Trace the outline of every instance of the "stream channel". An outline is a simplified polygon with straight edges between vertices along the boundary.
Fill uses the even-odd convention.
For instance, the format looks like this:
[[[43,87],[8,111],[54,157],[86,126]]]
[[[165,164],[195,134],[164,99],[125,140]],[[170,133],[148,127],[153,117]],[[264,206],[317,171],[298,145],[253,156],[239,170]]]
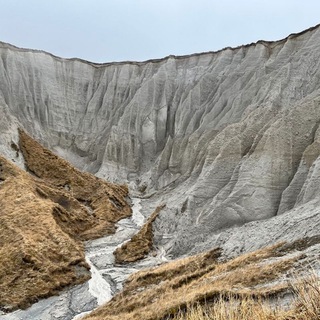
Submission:
[[[25,310],[20,310],[4,315],[0,315],[0,320],[78,320],[97,307],[107,302],[118,292],[122,289],[122,285],[129,275],[143,268],[157,265],[166,260],[161,249],[156,257],[149,257],[138,262],[124,265],[116,265],[114,259],[113,253],[115,249],[130,239],[141,227],[145,221],[145,217],[141,214],[141,199],[137,198],[132,198],[132,217],[120,220],[117,224],[117,230],[115,234],[86,242],[86,259],[91,268],[91,279],[83,284],[72,287],[62,292],[59,296],[55,296],[41,300]]]

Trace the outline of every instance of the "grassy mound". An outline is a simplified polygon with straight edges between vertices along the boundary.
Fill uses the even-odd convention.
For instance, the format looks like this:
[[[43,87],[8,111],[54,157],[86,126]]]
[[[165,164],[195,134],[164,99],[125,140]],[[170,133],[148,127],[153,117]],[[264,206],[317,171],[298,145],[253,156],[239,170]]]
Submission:
[[[115,250],[114,254],[116,263],[125,263],[134,262],[144,258],[149,254],[153,247],[153,235],[152,224],[159,214],[164,207],[163,205],[156,208],[147,221],[142,227],[137,234],[134,235],[129,241],[125,243],[120,247]]]

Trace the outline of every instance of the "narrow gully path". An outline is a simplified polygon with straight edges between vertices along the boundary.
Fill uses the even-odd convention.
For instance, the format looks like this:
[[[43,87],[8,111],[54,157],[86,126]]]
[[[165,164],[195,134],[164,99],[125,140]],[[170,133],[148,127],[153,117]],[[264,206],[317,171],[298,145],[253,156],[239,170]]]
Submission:
[[[141,199],[137,198],[132,198],[132,217],[121,220],[117,223],[117,230],[115,234],[86,242],[86,259],[91,268],[92,278],[84,284],[73,287],[57,296],[42,300],[25,310],[18,310],[12,313],[0,316],[0,320],[32,320],[36,319],[43,320],[78,320],[98,306],[103,304],[110,300],[115,293],[122,289],[122,285],[129,275],[145,267],[150,267],[158,264],[166,260],[163,248],[160,248],[159,254],[155,257],[150,257],[135,263],[123,265],[115,265],[115,262],[113,253],[115,249],[130,239],[141,227],[146,219],[141,213]]]

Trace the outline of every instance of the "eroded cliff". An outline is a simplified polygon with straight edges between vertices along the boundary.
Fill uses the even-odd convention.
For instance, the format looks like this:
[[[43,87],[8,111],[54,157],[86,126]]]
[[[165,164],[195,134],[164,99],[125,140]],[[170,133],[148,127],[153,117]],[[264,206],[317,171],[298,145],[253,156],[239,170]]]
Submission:
[[[145,211],[149,212],[162,202],[168,204],[155,224],[155,241],[175,257],[188,252],[197,244],[211,240],[220,230],[252,221],[271,218],[319,198],[318,182],[320,101],[320,26],[316,27],[276,42],[260,41],[250,45],[213,52],[180,57],[172,56],[158,60],[104,64],[96,64],[74,59],[68,60],[59,58],[44,52],[21,49],[2,43],[0,50],[0,90],[2,153],[20,163],[12,144],[17,142],[16,128],[20,126],[56,153],[71,161],[76,166],[111,181],[129,182],[130,188],[145,198]]]

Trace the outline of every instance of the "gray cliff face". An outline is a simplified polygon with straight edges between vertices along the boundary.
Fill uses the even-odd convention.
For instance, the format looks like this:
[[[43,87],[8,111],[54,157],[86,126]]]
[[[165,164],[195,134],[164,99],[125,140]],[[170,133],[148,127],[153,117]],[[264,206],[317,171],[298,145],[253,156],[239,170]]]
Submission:
[[[3,43],[0,46],[0,129],[1,133],[0,150],[2,154],[19,161],[11,144],[17,140],[16,127],[21,126],[45,145],[80,168],[112,181],[128,182],[133,190],[145,197],[145,212],[149,212],[159,203],[167,202],[167,208],[155,225],[157,243],[175,256],[188,252],[196,245],[202,242],[209,243],[220,230],[252,221],[273,218],[275,225],[283,214],[297,207],[320,198],[320,129],[320,26],[278,42],[262,42],[233,49],[228,48],[215,53],[206,53],[182,57],[171,56],[164,59],[139,63],[129,62],[100,65],[75,59],[65,60],[40,51],[19,49]]]

